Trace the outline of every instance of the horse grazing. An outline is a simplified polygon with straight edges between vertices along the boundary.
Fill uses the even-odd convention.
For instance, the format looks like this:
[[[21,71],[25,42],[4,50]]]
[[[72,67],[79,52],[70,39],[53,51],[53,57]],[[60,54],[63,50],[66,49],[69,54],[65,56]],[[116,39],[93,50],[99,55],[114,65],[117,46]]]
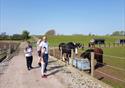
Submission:
[[[96,63],[97,62],[95,67],[98,67],[103,66],[103,50],[100,48],[94,48],[92,49],[93,48],[89,49],[84,52],[79,56],[83,58],[88,58],[90,63],[91,61],[91,52],[94,52],[94,58],[96,59]]]
[[[63,57],[63,61],[66,61],[68,62],[69,65],[69,59],[71,56],[71,51],[72,49],[74,53],[77,54],[78,53],[77,50],[78,46],[74,43],[73,42],[69,42],[67,43],[61,43],[60,42],[59,47],[60,52],[62,49],[62,53],[61,53]],[[66,55],[66,59],[64,60],[64,52]]]

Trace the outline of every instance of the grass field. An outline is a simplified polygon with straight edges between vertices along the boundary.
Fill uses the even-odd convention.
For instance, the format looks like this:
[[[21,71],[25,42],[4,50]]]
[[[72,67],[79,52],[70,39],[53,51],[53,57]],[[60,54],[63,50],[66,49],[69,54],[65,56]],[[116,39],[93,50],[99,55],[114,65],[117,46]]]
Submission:
[[[101,80],[104,81],[106,83],[110,84],[111,85],[115,88],[124,88],[125,87],[125,83],[124,84],[125,81],[125,47],[116,47],[114,48],[103,48],[104,52],[104,63],[105,63],[114,67],[116,67],[116,69],[114,68],[104,66],[104,67],[100,69],[101,71],[106,73],[119,79],[123,80],[124,82],[121,82],[117,80],[111,79],[107,77],[104,76],[105,78]],[[121,69],[123,70],[119,70],[119,68]]]
[[[125,47],[117,47],[113,48],[106,48],[102,49],[104,50],[104,55],[111,55],[109,56],[104,56],[105,60],[104,58],[105,62],[107,62],[107,64],[111,64],[110,65],[119,67],[123,69],[125,69]],[[111,56],[111,57],[110,58],[110,56]],[[112,56],[113,56],[113,57],[112,58]]]
[[[105,39],[105,43],[108,44],[109,43],[113,44],[116,40],[121,39],[125,39],[124,35],[123,37],[121,36],[122,37],[112,36],[89,36],[75,35],[77,36],[74,35],[72,36],[48,36],[48,40],[50,44],[50,46],[58,46],[59,43],[64,42],[71,42],[69,41],[75,42],[79,42],[85,45],[86,46],[87,46],[89,41],[93,38],[104,38]]]

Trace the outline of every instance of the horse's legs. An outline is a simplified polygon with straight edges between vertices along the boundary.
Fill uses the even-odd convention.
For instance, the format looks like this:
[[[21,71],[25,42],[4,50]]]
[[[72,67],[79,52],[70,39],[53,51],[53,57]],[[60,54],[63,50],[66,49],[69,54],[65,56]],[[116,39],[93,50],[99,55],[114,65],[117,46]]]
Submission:
[[[103,66],[103,56],[101,55],[99,55],[99,61],[98,59],[99,67]]]
[[[64,53],[62,53],[62,60],[65,61]]]
[[[104,56],[100,55],[100,63],[103,64],[103,57]]]
[[[67,61],[66,59],[68,66],[69,64],[69,55],[70,54],[66,53],[66,57]]]

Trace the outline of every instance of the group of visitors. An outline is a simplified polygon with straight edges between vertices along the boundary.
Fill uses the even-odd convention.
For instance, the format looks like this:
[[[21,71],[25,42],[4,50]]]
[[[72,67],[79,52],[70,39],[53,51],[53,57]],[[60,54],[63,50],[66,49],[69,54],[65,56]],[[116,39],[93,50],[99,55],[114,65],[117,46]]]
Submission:
[[[41,76],[42,78],[46,78],[47,77],[46,72],[47,72],[48,58],[48,46],[47,37],[45,36],[43,36],[41,40],[40,38],[37,42],[37,46],[38,60],[38,64],[41,68]],[[29,41],[28,43],[27,41],[27,46],[26,46],[24,51],[26,59],[26,61],[27,69],[30,70],[33,68],[32,65],[33,57],[32,53],[33,51],[32,46]]]

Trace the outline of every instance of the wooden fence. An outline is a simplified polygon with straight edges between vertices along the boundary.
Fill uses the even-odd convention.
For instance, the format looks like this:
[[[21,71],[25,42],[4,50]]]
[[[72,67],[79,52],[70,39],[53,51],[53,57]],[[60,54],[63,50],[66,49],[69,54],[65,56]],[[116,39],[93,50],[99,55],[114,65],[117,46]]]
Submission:
[[[16,52],[14,51],[18,48],[19,44],[20,43],[7,43],[3,42],[1,43],[0,41],[0,62],[4,60],[4,59],[8,57],[14,52]]]

